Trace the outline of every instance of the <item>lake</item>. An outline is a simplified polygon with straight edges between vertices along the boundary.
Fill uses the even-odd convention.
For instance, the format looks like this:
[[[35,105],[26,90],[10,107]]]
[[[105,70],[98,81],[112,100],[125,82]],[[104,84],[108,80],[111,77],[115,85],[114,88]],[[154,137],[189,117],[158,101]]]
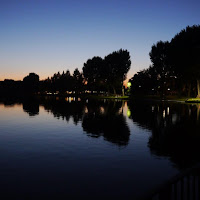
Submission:
[[[103,100],[95,100],[75,98],[45,98],[3,99],[0,103],[0,173],[1,197],[20,199],[40,199],[44,198],[61,199],[86,197],[92,199],[105,198],[138,199],[144,197],[181,171],[199,163],[200,141],[200,104],[187,104],[179,102],[141,101]]]

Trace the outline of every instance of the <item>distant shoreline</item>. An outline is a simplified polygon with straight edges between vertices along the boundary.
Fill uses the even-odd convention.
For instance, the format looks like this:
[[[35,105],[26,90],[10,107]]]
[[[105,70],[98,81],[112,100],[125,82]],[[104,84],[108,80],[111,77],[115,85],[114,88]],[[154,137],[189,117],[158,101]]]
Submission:
[[[14,95],[10,94],[6,95],[1,95],[0,93],[0,99],[5,98],[20,98],[39,97],[60,97],[62,98],[73,97],[85,99],[101,99],[120,100],[127,100],[132,101],[130,100],[143,101],[169,101],[176,102],[195,103],[200,103],[200,98],[190,98],[186,97],[170,96],[166,96],[163,98],[159,97],[161,96],[147,95],[139,95],[131,96],[125,95],[125,96],[110,94],[112,95],[105,95],[87,94],[24,94]]]

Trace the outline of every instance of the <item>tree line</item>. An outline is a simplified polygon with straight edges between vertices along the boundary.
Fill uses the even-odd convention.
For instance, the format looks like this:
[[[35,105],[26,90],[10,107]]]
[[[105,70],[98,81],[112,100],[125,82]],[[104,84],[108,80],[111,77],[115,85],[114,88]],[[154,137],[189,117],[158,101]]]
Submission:
[[[87,60],[83,65],[82,72],[81,72],[76,68],[73,73],[73,75],[70,74],[69,70],[60,74],[59,72],[55,74],[50,78],[43,81],[43,90],[54,91],[52,92],[58,91],[62,93],[66,91],[73,91],[78,94],[83,91],[87,90],[92,91],[96,91],[98,94],[101,91],[110,93],[115,94],[123,94],[123,82],[126,78],[126,75],[130,68],[131,63],[129,51],[120,49],[119,51],[115,51],[104,58],[97,56]]]
[[[170,42],[168,41],[160,41],[153,45],[149,54],[152,63],[148,68],[138,72],[129,80],[132,84],[131,93],[135,95],[141,94],[148,95],[160,95],[163,97],[167,95],[191,96],[200,98],[200,26],[195,25],[190,27],[189,26],[182,30],[172,38]]]
[[[54,74],[53,76],[39,82],[39,77],[36,73],[31,73],[24,78],[22,82],[18,81],[18,82],[11,80],[6,80],[0,83],[0,91],[9,92],[15,92],[19,90],[25,93],[43,93],[47,92],[65,94],[72,91],[76,94],[80,94],[84,91],[89,91],[99,93],[101,92],[111,94],[124,94],[124,88],[123,83],[130,68],[131,63],[129,51],[121,49],[109,54],[103,58],[96,56],[88,60],[83,64],[82,73],[77,67],[71,76],[69,69],[65,72],[60,73],[60,72]]]

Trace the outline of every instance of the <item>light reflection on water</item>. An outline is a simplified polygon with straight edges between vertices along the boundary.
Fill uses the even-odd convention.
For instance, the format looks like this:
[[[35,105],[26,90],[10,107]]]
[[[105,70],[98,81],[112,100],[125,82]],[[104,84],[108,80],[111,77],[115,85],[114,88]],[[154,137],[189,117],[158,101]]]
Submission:
[[[164,102],[142,102],[102,100],[96,101],[92,100],[72,101],[68,102],[64,99],[45,99],[19,100],[17,104],[11,101],[5,101],[0,104],[0,170],[2,190],[4,195],[12,195],[16,197],[31,197],[38,198],[42,196],[56,198],[63,196],[68,197],[108,197],[139,198],[180,171],[198,162],[199,142],[199,106]]]

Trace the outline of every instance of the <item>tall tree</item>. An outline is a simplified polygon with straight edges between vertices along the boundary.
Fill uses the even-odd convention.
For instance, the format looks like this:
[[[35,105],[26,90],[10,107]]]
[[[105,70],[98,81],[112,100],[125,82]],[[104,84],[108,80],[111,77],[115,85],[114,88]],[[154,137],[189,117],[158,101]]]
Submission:
[[[167,77],[168,77],[171,75],[172,71],[169,64],[168,57],[169,45],[170,45],[168,41],[166,42],[160,41],[153,45],[151,50],[149,54],[150,56],[151,61],[153,65],[153,67],[157,74],[157,78],[160,80],[161,90],[162,91],[161,94],[163,96],[165,92],[165,85]]]
[[[197,97],[199,97],[200,98],[200,50],[200,26],[195,25],[191,27],[188,26],[179,33],[171,40],[170,61],[174,69],[181,78],[191,84],[191,81],[196,80],[197,86]]]
[[[119,51],[115,51],[105,57],[105,68],[104,72],[106,75],[107,79],[107,83],[112,87],[114,94],[116,94],[116,90],[119,86],[120,87],[122,88],[122,95],[124,95],[123,89],[123,82],[126,78],[126,76],[130,68],[131,64],[130,55],[128,51],[120,49]]]
[[[82,73],[77,69],[79,68],[76,68],[73,73],[73,78],[75,91],[79,93],[80,93],[81,88],[82,90],[83,82],[83,77]]]
[[[86,79],[88,87],[89,88],[92,90],[96,88],[97,89],[102,76],[101,76],[103,69],[104,64],[104,60],[100,57],[93,57],[92,59],[88,59],[86,63],[84,63],[83,70],[83,74],[85,79]]]

